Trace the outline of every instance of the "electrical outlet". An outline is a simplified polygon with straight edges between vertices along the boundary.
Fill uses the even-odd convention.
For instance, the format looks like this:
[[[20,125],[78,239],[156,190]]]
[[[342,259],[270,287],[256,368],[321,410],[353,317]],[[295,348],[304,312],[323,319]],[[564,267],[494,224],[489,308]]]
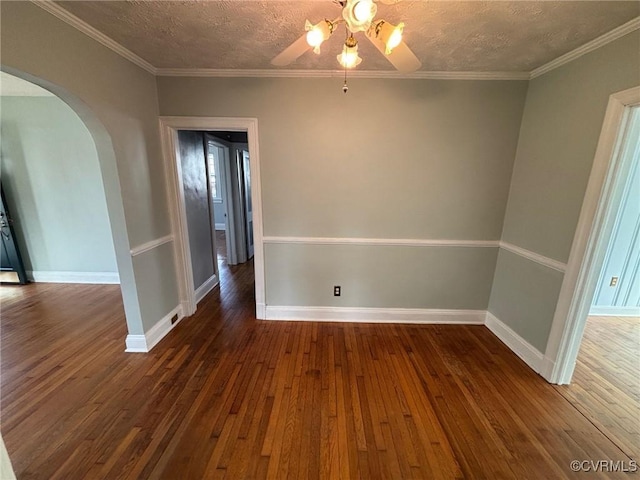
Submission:
[[[615,276],[613,277],[612,277],[610,282],[610,286],[616,286],[618,282],[618,278],[620,278]]]
[[[334,286],[334,296],[341,296],[341,286]]]

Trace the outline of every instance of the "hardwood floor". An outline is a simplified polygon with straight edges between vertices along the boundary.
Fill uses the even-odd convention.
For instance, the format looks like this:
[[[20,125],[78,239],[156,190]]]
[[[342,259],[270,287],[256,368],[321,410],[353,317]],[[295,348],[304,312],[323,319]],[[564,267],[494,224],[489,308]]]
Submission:
[[[588,318],[587,323],[571,385],[556,387],[561,394],[573,404],[608,437],[620,447],[627,455],[640,461],[640,317],[600,317],[594,316]]]
[[[205,297],[194,316],[185,319],[149,354],[124,354],[125,322],[117,286],[30,285],[25,287],[2,287],[2,324],[2,433],[19,479],[112,479],[291,478],[544,479],[585,478],[585,474],[570,471],[571,460],[600,460],[629,461],[629,457],[556,390],[528,368],[483,326],[437,326],[256,321],[254,314],[252,264],[230,267],[221,264],[222,286]],[[630,478],[618,473],[590,473],[588,478]]]

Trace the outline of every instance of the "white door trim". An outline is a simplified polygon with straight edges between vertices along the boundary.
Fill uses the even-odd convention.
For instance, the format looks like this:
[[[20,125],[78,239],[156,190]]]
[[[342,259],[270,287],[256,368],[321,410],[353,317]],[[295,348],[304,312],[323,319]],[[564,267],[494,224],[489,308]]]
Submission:
[[[550,383],[567,384],[571,380],[592,298],[616,214],[616,192],[624,176],[625,166],[621,157],[621,148],[624,143],[625,131],[630,110],[632,106],[640,105],[640,86],[614,94],[610,96],[593,164],[557,305],[547,346],[542,374]]]
[[[164,116],[159,119],[167,182],[168,200],[172,230],[174,238],[174,251],[180,298],[186,316],[192,315],[197,309],[190,256],[184,194],[178,153],[177,130],[211,131],[218,130],[247,132],[252,174],[251,189],[254,202],[254,236],[255,252],[254,256],[256,311],[257,319],[265,319],[265,282],[261,184],[258,141],[258,122],[256,118],[210,117],[188,117]]]

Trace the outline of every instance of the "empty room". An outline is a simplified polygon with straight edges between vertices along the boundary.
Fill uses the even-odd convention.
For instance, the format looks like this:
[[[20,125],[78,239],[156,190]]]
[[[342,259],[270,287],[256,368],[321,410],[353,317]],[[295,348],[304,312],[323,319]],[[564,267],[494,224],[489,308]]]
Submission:
[[[640,152],[640,4],[636,1],[286,1],[44,1],[0,1],[2,260],[0,292],[0,477],[10,479],[199,479],[203,478],[454,479],[628,478],[637,471],[640,451],[640,314],[637,193]]]

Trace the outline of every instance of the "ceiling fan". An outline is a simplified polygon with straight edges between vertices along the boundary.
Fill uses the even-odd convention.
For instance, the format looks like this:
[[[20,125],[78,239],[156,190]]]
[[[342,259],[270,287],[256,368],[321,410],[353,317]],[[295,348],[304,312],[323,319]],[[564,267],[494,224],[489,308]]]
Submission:
[[[332,21],[325,19],[316,24],[306,21],[305,28],[306,32],[270,62],[275,66],[287,66],[309,50],[313,48],[314,53],[319,54],[321,44],[328,39],[340,24],[345,23],[347,35],[342,51],[337,57],[338,62],[345,70],[354,68],[361,63],[362,59],[358,56],[358,42],[354,35],[359,32],[364,32],[369,41],[384,55],[397,70],[403,73],[412,73],[421,67],[421,63],[415,55],[402,39],[404,23],[394,25],[382,19],[376,20],[377,6],[374,0],[338,0],[334,2],[342,8],[342,16]],[[399,0],[379,0],[386,4],[395,4]]]

